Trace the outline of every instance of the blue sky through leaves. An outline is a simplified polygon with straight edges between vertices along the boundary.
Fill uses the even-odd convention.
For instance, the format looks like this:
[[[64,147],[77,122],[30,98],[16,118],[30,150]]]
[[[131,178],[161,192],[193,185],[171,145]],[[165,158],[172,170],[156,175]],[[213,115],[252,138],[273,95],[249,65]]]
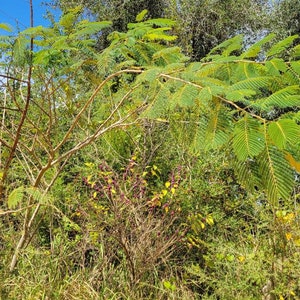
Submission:
[[[2,0],[0,6],[0,23],[5,23],[9,24],[14,27],[14,31],[19,30],[21,31],[29,27],[30,23],[30,19],[29,0]],[[44,18],[46,14],[47,9],[50,10],[46,6],[42,4],[45,0],[33,0],[34,16],[34,26],[42,25],[47,26],[51,23]],[[56,11],[56,16],[58,13]]]

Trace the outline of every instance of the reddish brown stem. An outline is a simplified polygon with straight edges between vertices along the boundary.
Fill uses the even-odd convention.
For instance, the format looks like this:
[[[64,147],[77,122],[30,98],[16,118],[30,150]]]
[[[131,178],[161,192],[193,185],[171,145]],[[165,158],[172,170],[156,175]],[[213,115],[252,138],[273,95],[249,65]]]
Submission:
[[[4,166],[3,172],[0,184],[0,203],[3,202],[4,196],[5,184],[12,161],[15,155],[16,150],[19,142],[23,125],[27,115],[30,103],[31,95],[31,86],[32,68],[32,64],[33,42],[33,38],[31,38],[30,41],[29,67],[28,71],[27,80],[27,93],[25,105],[21,117],[12,146],[11,145],[9,155]],[[32,28],[33,26],[33,7],[32,0],[30,0],[30,22]]]

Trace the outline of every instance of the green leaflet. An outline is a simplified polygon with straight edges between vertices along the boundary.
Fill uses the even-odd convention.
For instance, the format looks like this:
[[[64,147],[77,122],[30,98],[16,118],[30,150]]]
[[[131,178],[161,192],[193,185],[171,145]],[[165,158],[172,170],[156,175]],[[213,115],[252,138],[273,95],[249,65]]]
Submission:
[[[143,21],[148,12],[149,11],[145,9],[141,11],[136,17],[136,21],[139,22]]]
[[[242,186],[243,186],[248,190],[251,192],[254,192],[256,188],[260,186],[260,183],[258,171],[258,167],[255,160],[253,159],[248,159],[244,161],[239,161],[241,160],[234,159],[231,163],[233,167],[238,179]]]
[[[157,65],[161,65],[178,64],[178,63],[186,61],[188,59],[181,53],[181,49],[178,47],[167,47],[169,48],[164,48],[155,52],[153,55],[153,63],[154,61]]]
[[[213,96],[212,91],[210,87],[205,87],[201,89],[198,95],[198,99],[200,100],[200,105],[205,105],[209,102],[211,101]]]
[[[299,77],[300,77],[300,61],[294,61],[290,62],[290,64],[294,72],[296,72]]]
[[[75,22],[77,20],[78,16],[82,9],[80,6],[77,6],[72,9],[69,10],[68,13],[64,14],[60,19],[59,21],[59,25],[61,25],[65,30],[67,32],[72,30]]]
[[[153,26],[154,24],[154,26],[163,27],[171,27],[176,25],[176,21],[170,19],[160,18],[155,18],[157,19],[152,19],[145,21],[145,24]]]
[[[298,141],[299,141],[300,137],[300,127],[294,120],[288,119],[283,119],[278,121],[272,122],[268,125],[268,135],[272,141],[279,149],[283,149],[287,147],[287,143],[293,144]]]
[[[0,29],[2,29],[6,31],[11,32],[12,30],[11,26],[9,24],[1,23],[0,24]]]
[[[241,89],[243,90],[239,90],[231,91],[227,92],[225,96],[228,100],[235,101],[239,101],[246,100],[250,98],[255,95],[256,95],[256,91],[249,89]]]
[[[28,49],[27,47],[29,42],[27,38],[25,36],[21,35],[19,35],[16,39],[13,47],[13,51],[14,55],[13,58],[16,64],[18,64],[23,65],[25,62],[27,58]]]
[[[263,150],[265,146],[264,134],[263,134],[261,125],[255,120],[246,116],[236,124],[233,135],[233,139],[232,143],[234,152],[236,156],[240,161],[244,161],[248,158],[253,158],[260,154]]]
[[[32,27],[28,28],[20,33],[23,35],[27,35],[31,37],[35,37],[40,36],[46,37],[48,38],[53,37],[55,36],[55,32],[54,29],[50,28],[47,28],[40,25],[41,26]]]
[[[182,88],[178,89],[174,95],[172,97],[172,101],[183,107],[187,107],[195,105],[195,101],[198,95],[199,89],[196,87],[192,85],[183,85]]]
[[[156,93],[145,112],[143,114],[144,117],[153,119],[158,118],[160,118],[165,115],[170,105],[169,99],[170,97],[170,93],[169,89],[162,85],[161,84],[159,91]]]
[[[265,68],[260,64],[255,62],[251,63],[248,61],[242,61],[237,64],[231,66],[232,70],[232,76],[228,79],[232,82],[236,82],[250,78],[258,77],[259,76],[263,76],[265,72]]]
[[[160,74],[162,70],[160,69],[162,68],[150,68],[150,69],[145,71],[137,77],[137,83],[153,82]]]
[[[281,72],[285,72],[287,70],[287,66],[285,62],[281,59],[277,58],[274,58],[266,62],[265,65],[267,69],[268,72],[272,75],[277,76],[281,74]]]
[[[30,197],[35,201],[39,203],[46,203],[50,201],[50,196],[48,195],[44,195],[38,188],[34,187],[28,187],[26,188],[22,186],[19,187],[15,189],[9,194],[7,204],[9,209],[15,209],[20,203],[25,195],[26,194]]]
[[[29,187],[25,190],[28,195],[31,196],[34,201],[38,202],[43,204],[46,203],[50,202],[50,196],[48,195],[43,194],[38,188],[34,187]]]
[[[82,36],[91,35],[95,34],[108,27],[111,26],[112,23],[108,21],[96,22],[91,22],[81,21],[76,27],[77,30],[69,37],[73,38],[71,37],[77,38]]]
[[[270,82],[271,78],[272,77],[266,76],[258,76],[260,77],[251,78],[240,81],[232,85],[228,90],[229,91],[243,90],[244,89],[253,90],[259,92],[260,90],[261,89],[268,86]]]
[[[7,204],[9,209],[15,209],[19,204],[22,200],[24,195],[24,188],[25,187],[21,186],[15,189],[10,193],[8,197]]]
[[[199,150],[203,150],[207,151],[213,149],[217,149],[225,145],[229,141],[231,129],[231,124],[230,119],[226,112],[219,101],[214,98],[211,104],[210,102],[211,108],[205,111],[203,110],[192,146],[193,151],[197,153]]]
[[[273,205],[277,206],[281,198],[285,200],[289,199],[294,185],[294,175],[292,170],[289,164],[285,158],[284,153],[274,146],[269,145],[267,144],[264,150],[258,158],[260,180],[261,182],[261,188],[266,192],[268,199]]]
[[[299,90],[300,92],[300,87],[296,85],[292,86],[289,86],[277,91],[268,97],[263,99],[257,100],[254,104],[255,107],[267,111],[273,108],[274,107],[283,108],[292,107],[296,107],[300,105],[300,97]]]
[[[299,58],[300,56],[300,45],[296,45],[292,50],[292,54],[291,54],[293,58]]]
[[[152,29],[146,32],[142,37],[151,41],[155,41],[159,40],[164,41],[173,41],[177,39],[177,36],[171,35],[166,34],[165,31],[170,31],[171,29],[171,27],[167,27],[163,28],[158,28]]]
[[[271,33],[262,39],[251,46],[240,56],[242,59],[249,58],[256,58],[262,50],[262,46],[269,42],[273,39],[274,39],[275,35],[276,34]]]
[[[294,36],[290,36],[272,46],[266,54],[267,57],[276,56],[280,54],[284,51],[290,46],[291,46],[294,41],[294,40],[298,38],[298,35],[292,35]]]
[[[243,37],[242,35],[238,35],[234,37],[225,41],[219,45],[212,49],[208,55],[208,57],[213,57],[212,55],[221,51],[222,56],[224,57],[228,56],[233,52],[242,48]]]

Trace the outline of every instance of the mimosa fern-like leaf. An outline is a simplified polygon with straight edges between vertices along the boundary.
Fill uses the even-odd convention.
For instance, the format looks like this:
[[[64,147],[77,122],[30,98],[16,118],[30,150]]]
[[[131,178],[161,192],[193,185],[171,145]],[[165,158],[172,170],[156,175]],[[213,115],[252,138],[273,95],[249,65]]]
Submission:
[[[258,158],[260,180],[261,182],[261,188],[265,191],[270,202],[277,206],[280,199],[287,199],[290,197],[294,183],[294,176],[291,168],[285,157],[284,153],[280,151],[274,146],[266,144],[266,148]]]
[[[262,49],[262,46],[269,42],[273,39],[274,39],[275,35],[276,34],[271,33],[251,46],[245,51],[243,53],[240,57],[243,59],[248,58],[255,58],[258,56]]]
[[[268,135],[272,141],[279,149],[285,149],[288,143],[293,144],[300,139],[300,127],[294,120],[290,119],[284,119],[276,121],[270,123],[268,127]]]
[[[272,46],[266,54],[267,57],[276,56],[280,55],[280,54],[286,50],[286,48],[290,47],[294,41],[294,40],[298,38],[298,35],[292,35],[294,36],[290,36]]]
[[[274,107],[280,108],[295,107],[300,105],[300,93],[299,95],[300,90],[299,86],[289,86],[287,87],[282,89],[274,93],[268,97],[266,98],[257,100],[253,105],[254,107],[259,108],[266,111],[271,109]]]
[[[265,146],[264,134],[263,134],[261,126],[258,122],[250,117],[246,116],[235,125],[235,129],[233,135],[233,149],[236,156],[240,161],[244,161],[248,158],[252,158],[260,154],[263,150]]]
[[[272,77],[266,76],[258,76],[260,77],[251,78],[240,81],[232,85],[228,90],[229,91],[233,91],[246,89],[253,90],[258,92],[263,88],[267,87],[269,85],[271,78]]]

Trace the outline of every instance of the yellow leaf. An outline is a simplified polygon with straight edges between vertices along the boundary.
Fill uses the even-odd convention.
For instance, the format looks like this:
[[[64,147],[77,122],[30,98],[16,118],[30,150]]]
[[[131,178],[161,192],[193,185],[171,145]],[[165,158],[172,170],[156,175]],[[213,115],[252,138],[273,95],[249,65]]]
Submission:
[[[206,221],[209,225],[213,225],[214,223],[214,221],[211,215],[210,215],[206,217]]]
[[[245,256],[242,255],[238,257],[238,259],[240,262],[244,262],[245,260]]]
[[[171,188],[171,193],[174,194],[175,194],[175,190],[176,192],[175,188]]]
[[[86,162],[85,165],[90,168],[92,168],[94,165],[94,163],[88,162]]]
[[[97,196],[97,192],[94,192],[93,195],[94,198],[98,197]]]
[[[298,237],[296,238],[294,238],[293,241],[296,246],[300,246],[300,238]]]
[[[295,216],[294,213],[289,213],[283,217],[283,220],[288,223],[289,223],[294,220]]]
[[[167,190],[162,190],[162,195],[164,196],[169,192]]]
[[[141,11],[136,17],[136,21],[139,22],[144,21],[142,20],[146,17],[145,16],[148,12],[149,11],[145,9]]]
[[[168,188],[169,188],[171,184],[168,180],[166,183],[165,181],[165,187]]]
[[[289,232],[288,231],[285,235],[287,240],[291,240],[292,238],[292,234]]]

